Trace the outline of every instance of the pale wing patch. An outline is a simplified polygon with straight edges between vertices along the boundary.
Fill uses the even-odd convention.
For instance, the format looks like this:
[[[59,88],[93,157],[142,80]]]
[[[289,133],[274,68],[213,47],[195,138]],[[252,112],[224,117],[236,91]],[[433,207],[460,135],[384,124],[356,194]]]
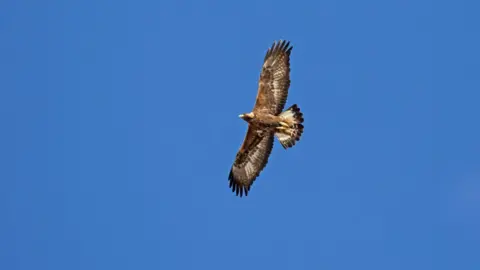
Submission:
[[[247,178],[250,179],[255,176],[259,169],[263,161],[265,153],[265,148],[264,150],[265,145],[264,143],[265,139],[263,139],[258,145],[250,154],[244,167]]]
[[[285,98],[288,94],[288,86],[287,86],[285,81],[288,76],[286,71],[284,67],[275,70],[273,74],[273,89],[274,100],[279,101]]]

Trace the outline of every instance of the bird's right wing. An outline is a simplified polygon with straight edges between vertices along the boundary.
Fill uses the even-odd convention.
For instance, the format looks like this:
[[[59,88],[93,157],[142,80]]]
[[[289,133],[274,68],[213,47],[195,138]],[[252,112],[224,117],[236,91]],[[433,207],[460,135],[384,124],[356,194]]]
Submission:
[[[287,100],[290,83],[290,55],[292,48],[290,42],[284,41],[275,42],[268,50],[265,56],[258,84],[258,90],[255,105],[253,111],[255,112],[262,111],[263,113],[267,113],[277,115],[281,113]]]

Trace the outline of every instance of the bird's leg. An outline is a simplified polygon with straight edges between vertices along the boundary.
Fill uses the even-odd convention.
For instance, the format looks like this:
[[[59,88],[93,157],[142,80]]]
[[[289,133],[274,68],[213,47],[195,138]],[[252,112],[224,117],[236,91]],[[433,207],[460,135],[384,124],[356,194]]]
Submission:
[[[291,126],[287,123],[282,121],[280,121],[280,125],[284,127],[288,127],[287,128]]]

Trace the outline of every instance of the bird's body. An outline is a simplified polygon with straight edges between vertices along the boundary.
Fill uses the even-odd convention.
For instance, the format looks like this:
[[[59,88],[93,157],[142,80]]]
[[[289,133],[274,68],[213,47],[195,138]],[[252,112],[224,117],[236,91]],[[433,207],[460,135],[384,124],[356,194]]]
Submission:
[[[266,113],[264,114],[260,113],[258,114],[254,114],[252,118],[245,117],[241,117],[245,120],[253,127],[257,128],[258,129],[267,129],[273,132],[280,124],[281,118],[278,116],[271,114]]]
[[[295,104],[283,111],[287,99],[290,82],[290,67],[289,58],[292,47],[289,47],[289,42],[283,41],[273,44],[266,54],[260,77],[256,102],[252,112],[239,115],[248,123],[248,130],[244,141],[237,154],[229,175],[230,186],[237,195],[247,195],[252,184],[266,165],[273,146],[274,136],[278,139],[284,149],[292,148],[298,140],[299,141],[303,131],[303,115],[300,111],[299,107]]]

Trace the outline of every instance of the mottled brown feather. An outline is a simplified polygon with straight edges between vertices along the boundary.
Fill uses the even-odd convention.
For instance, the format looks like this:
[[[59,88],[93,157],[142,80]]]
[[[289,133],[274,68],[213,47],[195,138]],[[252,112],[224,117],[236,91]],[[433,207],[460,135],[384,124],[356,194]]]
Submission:
[[[267,113],[277,115],[281,113],[287,100],[290,83],[290,54],[293,47],[292,47],[288,41],[273,42],[275,43],[267,50],[262,68],[258,85],[258,90],[253,112],[262,113]]]
[[[273,133],[269,132],[258,133],[259,130],[249,125],[245,139],[237,154],[229,175],[229,185],[236,194],[238,196],[242,197],[244,192],[246,197],[251,186],[260,173],[266,166],[273,147],[274,138]],[[248,171],[247,167],[251,168],[251,172]]]

